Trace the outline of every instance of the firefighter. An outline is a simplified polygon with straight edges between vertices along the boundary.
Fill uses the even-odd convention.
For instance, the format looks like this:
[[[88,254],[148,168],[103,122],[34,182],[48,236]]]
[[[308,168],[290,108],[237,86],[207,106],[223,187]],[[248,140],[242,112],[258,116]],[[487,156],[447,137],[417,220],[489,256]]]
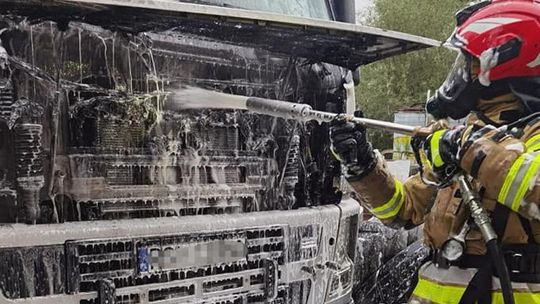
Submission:
[[[531,219],[538,218],[540,197],[540,84],[540,1],[526,0],[494,0],[477,3],[464,9],[457,14],[457,27],[447,44],[460,53],[445,82],[428,102],[426,110],[436,118],[467,119],[463,126],[437,131],[427,138],[416,138],[412,140],[420,143],[415,149],[425,152],[436,177],[441,181],[455,166],[471,177],[478,190],[483,206],[487,210],[499,239],[512,284],[513,294],[516,303],[540,303],[540,221]],[[391,175],[367,139],[364,127],[342,120],[335,121],[330,130],[333,152],[346,168],[345,177],[356,192],[359,201],[387,226],[408,229],[424,223],[424,241],[433,251],[433,258],[419,269],[419,279],[409,303],[503,303],[501,285],[479,230],[470,220],[467,208],[463,206],[458,185],[453,181],[441,189],[428,185],[416,174],[402,184]],[[455,244],[461,234],[464,242]]]

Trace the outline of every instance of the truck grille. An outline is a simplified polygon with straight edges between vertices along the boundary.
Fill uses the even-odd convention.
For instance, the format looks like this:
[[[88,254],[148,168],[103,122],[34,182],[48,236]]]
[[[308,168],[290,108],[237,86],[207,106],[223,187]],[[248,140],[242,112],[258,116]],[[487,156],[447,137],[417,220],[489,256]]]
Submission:
[[[73,292],[94,290],[96,282],[102,279],[113,279],[117,287],[124,285],[135,273],[135,262],[133,252],[133,241],[129,240],[115,240],[117,241],[91,242],[70,242],[66,243],[68,272],[68,289]]]
[[[209,159],[206,164],[198,166],[178,165],[190,162],[185,156],[175,156],[159,165],[155,164],[155,160],[149,155],[132,155],[119,162],[114,155],[93,156],[88,154],[70,156],[71,161],[85,170],[91,171],[94,176],[78,177],[74,179],[73,200],[78,203],[80,214],[74,216],[80,220],[107,220],[131,218],[142,218],[172,216],[187,216],[209,214],[234,214],[255,211],[261,211],[264,206],[259,203],[268,194],[265,188],[271,178],[270,172],[272,163],[266,159],[251,155],[247,152],[240,156],[204,155]]]
[[[274,227],[196,234],[102,241],[69,242],[66,244],[69,279],[68,290],[73,293],[99,290],[99,281],[109,279],[115,284],[117,303],[138,303],[141,294],[122,295],[122,287],[141,286],[141,292],[150,303],[169,299],[188,300],[196,295],[206,299],[221,298],[227,295],[237,295],[237,298],[224,299],[214,303],[265,303],[269,299],[277,299],[282,292],[277,290],[278,273],[277,266],[286,263],[285,229],[275,225]],[[83,300],[80,304],[93,304],[92,300]]]

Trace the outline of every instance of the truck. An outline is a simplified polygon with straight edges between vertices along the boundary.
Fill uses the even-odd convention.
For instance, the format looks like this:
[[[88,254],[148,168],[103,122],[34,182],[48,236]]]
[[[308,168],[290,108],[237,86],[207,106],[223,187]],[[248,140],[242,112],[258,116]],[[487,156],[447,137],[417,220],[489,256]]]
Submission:
[[[350,197],[342,181],[340,164],[329,154],[328,125],[296,122],[233,110],[167,110],[166,103],[173,103],[186,87],[195,86],[227,93],[270,98],[310,104],[313,108],[337,113],[353,111],[354,97],[349,88],[358,80],[357,67],[406,52],[432,47],[438,43],[428,39],[354,24],[354,1],[312,0],[286,1],[204,0],[0,0],[0,239],[0,303],[76,303],[80,304],[191,303],[235,304],[260,303],[352,303],[358,227],[362,221],[362,207]]]

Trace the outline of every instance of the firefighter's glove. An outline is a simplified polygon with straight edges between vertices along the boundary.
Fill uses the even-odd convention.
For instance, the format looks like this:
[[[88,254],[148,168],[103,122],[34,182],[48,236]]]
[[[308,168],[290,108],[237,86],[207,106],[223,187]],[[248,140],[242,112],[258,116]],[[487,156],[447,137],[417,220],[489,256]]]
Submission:
[[[434,173],[442,177],[450,172],[449,168],[456,168],[459,164],[458,156],[461,145],[461,139],[465,129],[462,125],[451,129],[438,130],[426,138],[413,137],[412,146],[416,153],[424,153]],[[418,151],[419,148],[423,151]]]
[[[348,121],[345,116],[341,116],[333,121],[330,128],[331,150],[334,155],[347,169],[346,174],[347,178],[352,177],[361,178],[371,171],[375,167],[376,161],[375,155],[372,146],[368,141],[366,135],[366,129],[361,125]]]

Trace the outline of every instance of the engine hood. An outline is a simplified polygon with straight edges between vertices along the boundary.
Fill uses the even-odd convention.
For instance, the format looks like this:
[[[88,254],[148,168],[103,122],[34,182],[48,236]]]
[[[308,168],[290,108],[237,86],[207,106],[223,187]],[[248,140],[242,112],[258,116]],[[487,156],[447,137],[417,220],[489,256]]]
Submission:
[[[174,31],[206,37],[215,41],[221,41],[307,59],[313,62],[323,62],[337,65],[351,69],[396,55],[440,45],[439,41],[413,35],[352,24],[315,19],[288,16],[262,12],[178,2],[167,0],[0,0],[0,14],[14,14],[27,17],[30,22],[39,22],[45,20],[52,20],[64,25],[71,21],[81,21],[108,29],[132,33],[162,31]]]

